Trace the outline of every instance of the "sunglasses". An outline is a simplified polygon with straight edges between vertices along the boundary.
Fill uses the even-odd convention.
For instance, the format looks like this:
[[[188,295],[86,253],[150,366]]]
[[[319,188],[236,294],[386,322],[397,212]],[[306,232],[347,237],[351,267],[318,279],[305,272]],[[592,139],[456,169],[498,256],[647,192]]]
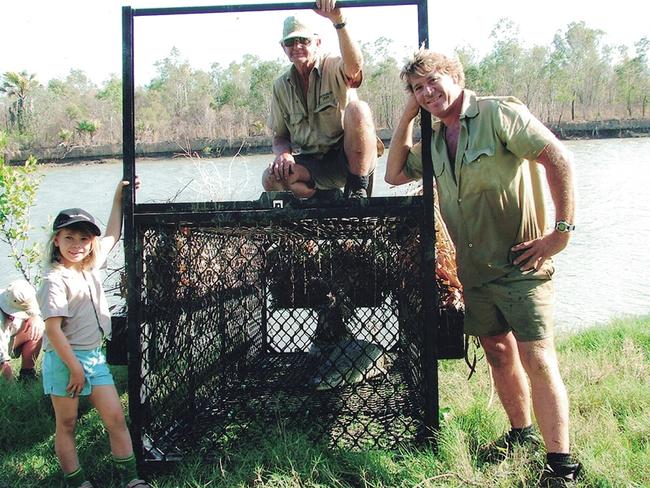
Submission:
[[[304,46],[308,46],[312,43],[312,39],[303,37],[293,37],[295,38],[290,38],[283,41],[282,44],[286,47],[292,47],[296,44],[298,43]]]

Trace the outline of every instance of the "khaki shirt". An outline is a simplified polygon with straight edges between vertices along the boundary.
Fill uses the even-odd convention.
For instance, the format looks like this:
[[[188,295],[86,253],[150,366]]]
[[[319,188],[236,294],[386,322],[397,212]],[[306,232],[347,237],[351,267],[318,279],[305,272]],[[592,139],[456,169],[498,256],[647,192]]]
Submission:
[[[318,59],[314,68],[310,74],[307,95],[305,100],[296,68],[292,65],[289,70],[275,81],[269,118],[267,123],[274,135],[291,140],[293,153],[312,154],[320,158],[341,141],[343,134],[343,116],[345,108],[350,101],[357,100],[356,89],[361,82],[351,85],[344,71],[343,60],[339,57],[326,54]]]
[[[10,350],[10,344],[12,336],[18,333],[23,324],[23,320],[7,315],[4,311],[0,310],[0,364],[11,359]]]
[[[433,167],[440,199],[441,212],[457,250],[457,260],[460,280],[465,288],[477,286],[509,274],[517,274],[518,267],[513,266],[510,248],[515,244],[542,236],[545,228],[545,212],[542,180],[539,165],[533,161],[555,137],[520,101],[512,97],[477,97],[473,91],[465,90],[460,119],[461,124],[455,161],[449,161],[444,134],[445,128],[440,122],[433,125],[432,152]],[[411,148],[404,171],[410,178],[420,178],[422,174],[421,142]],[[522,274],[539,274],[549,276],[554,268],[550,259],[539,272],[527,272]]]
[[[62,266],[55,266],[44,278],[38,293],[38,300],[43,320],[53,317],[62,317],[62,331],[73,349],[84,350],[94,349],[102,344],[104,337],[110,338],[111,332],[111,317],[106,297],[102,287],[99,271],[84,271],[83,278],[75,271],[67,269]],[[43,343],[43,347],[46,351],[52,348],[45,333]]]

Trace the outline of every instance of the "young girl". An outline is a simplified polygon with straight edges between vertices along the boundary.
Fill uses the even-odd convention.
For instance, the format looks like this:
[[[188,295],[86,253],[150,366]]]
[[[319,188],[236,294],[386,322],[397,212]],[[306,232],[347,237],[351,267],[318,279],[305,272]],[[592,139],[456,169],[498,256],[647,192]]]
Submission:
[[[104,237],[100,239],[101,232],[92,215],[81,209],[74,208],[61,211],[55,219],[50,244],[49,269],[39,290],[38,299],[45,325],[44,350],[42,373],[45,394],[50,395],[56,419],[55,450],[68,487],[92,488],[79,464],[74,434],[78,413],[79,396],[88,396],[92,404],[97,410],[108,433],[112,456],[124,485],[128,488],[145,488],[151,486],[138,478],[131,440],[114,382],[102,351],[102,341],[111,334],[111,321],[107,302],[98,272],[110,252],[120,239],[122,224],[121,199],[123,187],[129,182],[123,181],[118,184]],[[136,179],[136,189],[140,185]]]

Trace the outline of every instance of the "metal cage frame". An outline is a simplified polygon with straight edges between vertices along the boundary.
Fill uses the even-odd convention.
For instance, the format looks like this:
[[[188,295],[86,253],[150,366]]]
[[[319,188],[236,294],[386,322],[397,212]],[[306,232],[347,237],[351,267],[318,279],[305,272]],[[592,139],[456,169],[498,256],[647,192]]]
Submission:
[[[132,184],[125,189],[123,201],[124,219],[124,242],[127,282],[128,377],[129,411],[135,452],[140,462],[144,461],[143,429],[141,421],[142,393],[141,369],[142,351],[139,342],[142,311],[142,244],[138,242],[137,228],[145,223],[160,222],[202,222],[208,225],[212,222],[223,222],[240,210],[255,211],[259,218],[271,221],[286,219],[288,214],[298,218],[341,217],[363,218],[387,213],[400,198],[373,198],[363,204],[338,202],[326,208],[308,208],[292,202],[282,208],[274,208],[268,201],[248,202],[144,204],[137,204]],[[426,439],[431,440],[435,431],[439,429],[438,358],[443,357],[438,350],[438,337],[441,321],[437,308],[439,301],[438,292],[435,282],[435,250],[433,168],[431,160],[431,118],[428,112],[421,110],[421,128],[423,152],[423,198],[408,199],[410,206],[415,202],[420,207],[421,287],[423,322],[432,325],[423,329],[422,369],[425,383],[423,424],[427,429]],[[133,183],[135,176],[135,154],[134,18],[150,16],[311,9],[314,4],[290,2],[283,3],[134,9],[128,6],[122,7],[123,98],[123,178]],[[342,8],[394,6],[410,5],[417,7],[419,45],[429,45],[427,0],[342,0],[336,5]]]

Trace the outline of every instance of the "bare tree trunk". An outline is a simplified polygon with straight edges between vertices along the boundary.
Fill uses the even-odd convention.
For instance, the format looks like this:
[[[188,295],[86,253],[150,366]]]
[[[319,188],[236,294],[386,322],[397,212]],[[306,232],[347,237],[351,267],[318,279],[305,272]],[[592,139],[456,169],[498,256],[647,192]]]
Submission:
[[[628,115],[631,119],[632,115],[632,109],[631,90],[628,90],[627,97],[626,106]]]
[[[571,121],[575,121],[575,106],[576,96],[576,92],[574,92],[573,95],[571,102]]]

